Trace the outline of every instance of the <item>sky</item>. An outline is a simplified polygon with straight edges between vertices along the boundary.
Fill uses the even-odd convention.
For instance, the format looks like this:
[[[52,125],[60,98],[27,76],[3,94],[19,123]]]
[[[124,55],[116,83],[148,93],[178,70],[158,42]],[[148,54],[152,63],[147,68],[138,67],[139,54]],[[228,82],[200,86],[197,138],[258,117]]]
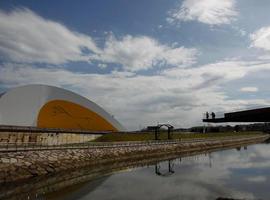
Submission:
[[[269,106],[270,62],[270,20],[269,16],[270,2],[266,0],[155,0],[116,0],[112,1],[96,0],[80,0],[76,1],[66,0],[51,1],[19,0],[1,0],[0,5],[0,93],[14,87],[30,84],[45,84],[65,88],[88,98],[104,108],[123,124],[129,130],[134,130],[159,123],[169,123],[177,127],[188,127],[202,124],[201,120],[204,112],[209,111],[214,111],[218,113],[228,112],[250,108]]]

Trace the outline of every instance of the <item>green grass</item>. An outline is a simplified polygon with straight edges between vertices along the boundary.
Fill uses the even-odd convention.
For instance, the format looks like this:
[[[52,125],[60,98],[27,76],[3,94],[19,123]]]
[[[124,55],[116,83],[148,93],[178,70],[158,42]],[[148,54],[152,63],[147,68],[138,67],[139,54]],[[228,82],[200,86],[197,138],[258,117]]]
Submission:
[[[110,133],[102,136],[96,139],[95,142],[107,142],[126,141],[141,141],[152,140],[156,139],[154,133]],[[209,133],[178,133],[173,133],[172,136],[173,139],[184,139],[203,138],[221,137],[230,136],[235,136],[252,135],[265,134],[261,132],[257,132],[253,131],[255,132],[229,132]],[[167,139],[167,134],[166,132],[162,132],[159,136],[160,139],[163,140]]]

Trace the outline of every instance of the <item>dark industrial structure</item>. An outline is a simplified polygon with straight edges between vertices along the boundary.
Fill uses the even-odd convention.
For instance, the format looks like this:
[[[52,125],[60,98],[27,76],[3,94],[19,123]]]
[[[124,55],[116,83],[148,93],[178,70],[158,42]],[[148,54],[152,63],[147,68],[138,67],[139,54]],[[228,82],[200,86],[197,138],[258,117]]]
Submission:
[[[270,107],[266,107],[268,108],[264,108],[254,109],[242,111],[227,113],[224,114],[224,118],[209,118],[203,119],[203,122],[214,123],[233,122],[270,122]]]

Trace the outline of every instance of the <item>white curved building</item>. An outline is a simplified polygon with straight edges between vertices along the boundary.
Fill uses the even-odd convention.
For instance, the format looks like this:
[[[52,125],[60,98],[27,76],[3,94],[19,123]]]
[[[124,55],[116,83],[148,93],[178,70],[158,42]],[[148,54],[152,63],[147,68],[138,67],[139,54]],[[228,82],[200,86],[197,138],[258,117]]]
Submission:
[[[31,126],[43,128],[52,128],[75,129],[95,131],[125,131],[124,127],[115,119],[101,107],[86,98],[67,90],[56,87],[44,85],[28,85],[25,86],[14,88],[4,93],[0,94],[0,125],[27,126]]]

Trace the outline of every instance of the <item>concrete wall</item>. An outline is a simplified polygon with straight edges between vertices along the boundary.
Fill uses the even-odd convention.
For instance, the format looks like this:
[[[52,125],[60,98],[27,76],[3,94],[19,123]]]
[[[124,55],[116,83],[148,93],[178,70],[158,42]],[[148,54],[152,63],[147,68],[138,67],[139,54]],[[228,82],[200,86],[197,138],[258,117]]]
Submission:
[[[36,143],[46,145],[56,145],[63,144],[78,143],[90,141],[95,139],[96,138],[102,136],[98,134],[89,134],[83,133],[85,134],[75,133],[58,133],[54,132],[50,133],[43,133],[39,132],[35,133],[23,132],[13,132],[3,131],[5,132],[0,132],[0,145],[3,144],[10,143],[8,144],[15,143],[19,145],[23,143]]]

